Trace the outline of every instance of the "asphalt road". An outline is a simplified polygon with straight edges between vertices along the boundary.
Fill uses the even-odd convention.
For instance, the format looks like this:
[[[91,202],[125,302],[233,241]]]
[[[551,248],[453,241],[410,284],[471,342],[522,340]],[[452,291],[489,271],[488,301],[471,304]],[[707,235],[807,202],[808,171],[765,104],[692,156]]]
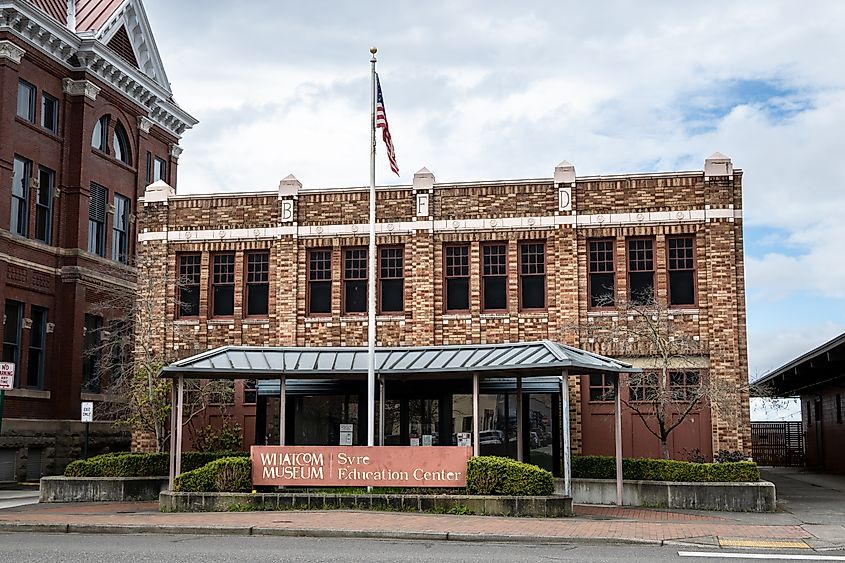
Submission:
[[[332,538],[248,537],[150,535],[100,535],[7,533],[0,535],[0,560],[21,563],[71,562],[100,563],[146,562],[155,563],[229,563],[281,561],[346,563],[351,562],[373,563],[403,561],[440,563],[449,561],[494,563],[519,561],[640,562],[670,561],[699,562],[720,561],[722,557],[679,556],[679,551],[701,553],[714,552],[731,553],[714,549],[667,546],[602,544],[598,545],[549,545],[337,539]],[[831,557],[834,553],[820,554],[801,549],[801,556]],[[782,561],[791,560],[785,553]],[[752,561],[744,558],[730,561]]]

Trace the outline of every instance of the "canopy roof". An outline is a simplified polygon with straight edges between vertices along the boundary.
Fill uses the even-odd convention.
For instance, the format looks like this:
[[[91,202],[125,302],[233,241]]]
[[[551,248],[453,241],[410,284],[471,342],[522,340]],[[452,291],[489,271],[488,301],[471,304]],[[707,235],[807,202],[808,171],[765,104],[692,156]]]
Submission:
[[[818,389],[836,383],[845,381],[845,332],[818,347],[794,359],[754,381],[753,386],[759,387],[758,394],[765,395],[773,390],[776,396],[794,396],[813,393]]]
[[[559,343],[544,340],[523,343],[437,346],[423,347],[380,347],[375,350],[376,372],[385,375],[420,377],[468,376],[473,373],[494,372],[498,374],[504,373],[528,377],[558,375],[563,371],[576,374],[635,372],[641,371],[628,364]],[[335,376],[365,377],[367,373],[367,349],[363,347],[271,347],[225,346],[174,363],[162,370],[162,377],[173,378],[180,377],[206,379],[276,379],[282,374],[291,378],[329,378]]]

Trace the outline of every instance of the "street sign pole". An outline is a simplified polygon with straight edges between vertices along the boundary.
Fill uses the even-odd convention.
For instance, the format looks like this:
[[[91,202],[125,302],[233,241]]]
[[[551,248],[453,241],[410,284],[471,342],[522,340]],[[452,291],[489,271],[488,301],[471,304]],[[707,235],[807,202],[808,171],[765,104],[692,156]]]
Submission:
[[[0,434],[2,431],[2,424],[4,411],[5,395],[5,389],[0,389]]]
[[[93,419],[93,402],[89,401],[85,401],[81,403],[81,419],[85,424],[85,434],[83,455],[83,459],[87,459],[88,455],[89,435],[90,423]]]

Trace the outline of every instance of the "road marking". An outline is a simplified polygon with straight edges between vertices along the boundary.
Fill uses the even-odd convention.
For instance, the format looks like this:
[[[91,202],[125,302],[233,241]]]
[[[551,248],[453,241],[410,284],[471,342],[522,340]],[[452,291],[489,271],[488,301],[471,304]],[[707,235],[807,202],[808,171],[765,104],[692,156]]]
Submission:
[[[678,551],[679,557],[691,557],[714,558],[726,559],[730,558],[737,559],[762,559],[785,560],[822,561],[845,561],[845,556],[806,555],[792,554],[766,554],[744,553],[708,552],[698,552]]]
[[[763,548],[796,548],[809,549],[809,546],[803,540],[768,540],[746,539],[727,539],[719,538],[719,543],[721,547],[736,547]]]

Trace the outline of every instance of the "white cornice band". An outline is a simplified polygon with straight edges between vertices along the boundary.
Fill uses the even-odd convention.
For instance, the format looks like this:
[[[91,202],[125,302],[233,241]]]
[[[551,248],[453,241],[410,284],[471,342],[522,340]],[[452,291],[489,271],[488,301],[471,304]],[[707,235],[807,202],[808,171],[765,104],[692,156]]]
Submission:
[[[441,233],[484,231],[535,230],[548,230],[570,226],[576,228],[596,228],[612,226],[658,225],[700,223],[721,219],[731,222],[742,218],[742,210],[733,208],[721,209],[706,209],[695,210],[578,215],[564,215],[506,218],[440,220],[429,221],[425,220],[379,223],[375,226],[378,235],[407,235],[422,231]],[[366,223],[356,224],[314,225],[285,225],[281,226],[233,229],[208,229],[143,232],[138,234],[138,241],[142,243],[160,241],[185,243],[245,240],[270,240],[284,237],[305,238],[343,236],[366,236],[369,227]]]

